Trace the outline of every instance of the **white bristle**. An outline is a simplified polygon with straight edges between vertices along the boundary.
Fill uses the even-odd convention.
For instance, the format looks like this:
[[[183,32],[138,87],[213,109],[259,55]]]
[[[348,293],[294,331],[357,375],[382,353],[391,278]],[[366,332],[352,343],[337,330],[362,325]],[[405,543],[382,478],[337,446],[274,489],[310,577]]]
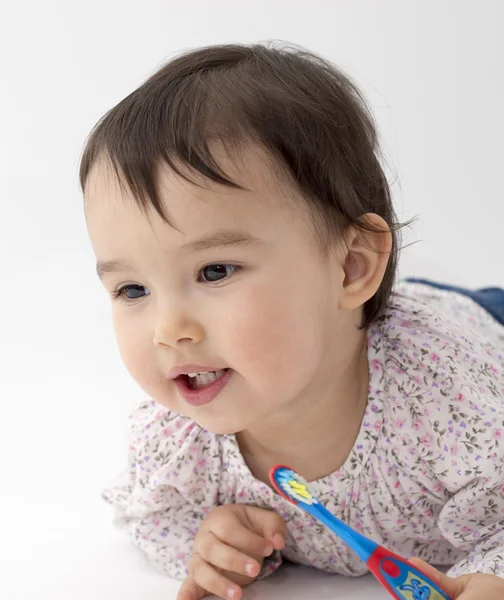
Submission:
[[[279,469],[275,474],[275,480],[284,493],[289,497],[299,503],[310,505],[319,503],[317,499],[312,492],[307,481],[295,472],[289,469]],[[296,484],[299,484],[299,488],[296,490]]]

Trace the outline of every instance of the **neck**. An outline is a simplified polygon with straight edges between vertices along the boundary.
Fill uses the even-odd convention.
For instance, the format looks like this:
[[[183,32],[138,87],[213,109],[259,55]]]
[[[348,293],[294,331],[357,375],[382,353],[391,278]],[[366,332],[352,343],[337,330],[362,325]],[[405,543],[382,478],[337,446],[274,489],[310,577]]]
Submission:
[[[237,439],[244,458],[254,475],[266,482],[269,469],[275,464],[285,464],[297,471],[307,480],[312,481],[328,475],[343,465],[355,442],[367,403],[369,381],[366,336],[365,332],[360,332],[349,360],[336,371],[333,364],[331,369],[329,365],[313,386],[281,411],[256,424],[251,428],[238,434]]]

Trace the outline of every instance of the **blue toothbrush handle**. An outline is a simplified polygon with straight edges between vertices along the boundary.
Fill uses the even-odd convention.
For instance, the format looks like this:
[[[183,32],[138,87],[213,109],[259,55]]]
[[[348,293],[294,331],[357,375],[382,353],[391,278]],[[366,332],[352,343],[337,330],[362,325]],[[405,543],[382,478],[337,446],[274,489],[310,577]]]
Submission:
[[[311,505],[303,505],[304,509],[322,522],[344,541],[361,559],[386,590],[397,600],[452,600],[452,598],[425,574],[411,563],[380,545],[370,540],[344,523],[327,510],[324,506],[317,502]]]
[[[359,557],[382,585],[395,600],[453,600],[444,590],[422,571],[409,562],[351,528],[326,509],[313,495],[308,488],[308,484],[290,468],[284,465],[276,465],[270,471],[270,478],[275,488],[283,497],[300,507],[324,524],[345,542]]]

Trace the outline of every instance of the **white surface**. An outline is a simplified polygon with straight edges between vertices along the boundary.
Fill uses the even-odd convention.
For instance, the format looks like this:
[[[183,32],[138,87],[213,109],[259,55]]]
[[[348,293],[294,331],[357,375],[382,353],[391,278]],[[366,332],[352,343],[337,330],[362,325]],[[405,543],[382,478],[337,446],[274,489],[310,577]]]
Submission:
[[[45,599],[102,600],[164,600],[175,599],[180,583],[168,579],[145,562],[140,555],[124,542],[123,537],[109,530],[109,525],[103,517],[102,507],[95,507],[89,515],[89,507],[94,502],[91,497],[88,504],[78,503],[82,511],[87,511],[87,515],[82,517],[79,510],[69,510],[68,505],[54,506],[48,509],[47,517],[53,515],[64,520],[64,527],[53,530],[49,525],[36,527],[37,535],[29,548],[18,546],[18,552],[7,552],[5,545],[0,554],[2,561],[1,583],[0,587],[1,597],[10,600]],[[345,599],[352,600],[386,600],[387,596],[370,576],[356,580],[322,574],[315,571],[293,566],[289,566],[266,580],[255,584],[245,591],[244,600],[302,600],[314,598],[321,600]],[[28,504],[24,509],[33,510]],[[53,561],[49,567],[49,558]]]
[[[504,284],[502,263],[504,207],[502,192],[504,61],[503,52],[504,4],[498,0],[391,1],[256,0],[252,3],[233,0],[144,0],[29,1],[3,0],[0,4],[0,262],[3,286],[0,304],[0,598],[44,600],[127,599],[173,599],[178,585],[155,573],[111,526],[109,509],[98,499],[100,490],[124,463],[125,414],[138,396],[117,355],[105,297],[93,272],[93,257],[87,242],[76,172],[81,148],[92,125],[105,111],[136,87],[176,50],[222,41],[252,41],[277,38],[299,43],[336,61],[353,75],[368,94],[384,138],[387,158],[400,182],[392,187],[401,220],[419,213],[420,219],[405,241],[424,240],[404,251],[401,274],[425,275],[467,285]],[[385,598],[370,579],[346,581],[296,569],[253,588],[247,598],[275,599],[334,598],[360,599]]]
[[[2,563],[1,584],[2,598],[10,600],[25,600],[29,598],[87,600],[115,599],[128,600],[164,600],[175,598],[180,584],[167,578],[155,570],[130,546],[124,543],[124,538],[110,530],[108,522],[103,517],[102,507],[97,507],[93,498],[87,497],[88,503],[80,502],[70,510],[67,504],[43,507],[47,520],[46,525],[36,525],[37,536],[33,538],[29,547],[19,544],[15,551],[9,551],[4,544],[0,556]],[[356,600],[384,600],[388,597],[371,577],[352,579],[322,574],[313,570],[289,566],[264,581],[258,582],[245,591],[244,600],[300,600],[315,598],[319,600],[347,599]],[[49,525],[50,516],[63,521],[62,526],[54,528]],[[25,504],[24,509],[30,512],[33,507]],[[55,562],[49,567],[48,558]],[[20,505],[15,510],[20,515]]]

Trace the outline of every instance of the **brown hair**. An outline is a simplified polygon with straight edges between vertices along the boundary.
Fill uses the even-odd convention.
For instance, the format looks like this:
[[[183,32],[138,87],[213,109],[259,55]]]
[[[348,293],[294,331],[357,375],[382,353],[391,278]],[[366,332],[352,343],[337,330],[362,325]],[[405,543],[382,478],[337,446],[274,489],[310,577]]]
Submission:
[[[242,188],[222,171],[209,148],[211,141],[217,139],[227,147],[253,142],[266,150],[298,188],[312,209],[315,224],[325,247],[332,241],[337,240],[348,225],[374,231],[363,217],[367,213],[375,213],[381,216],[391,228],[393,241],[387,269],[379,290],[364,306],[363,327],[369,325],[385,306],[393,286],[398,255],[397,226],[388,184],[380,163],[376,129],[364,98],[351,80],[332,64],[300,48],[237,44],[212,46],[191,51],[168,62],[137,89],[104,115],[92,130],[85,147],[80,166],[80,182],[83,192],[91,168],[100,155],[107,155],[121,183],[122,174],[135,199],[144,211],[151,206],[166,220],[156,183],[156,169],[163,162],[187,180],[192,170],[226,186]]]

